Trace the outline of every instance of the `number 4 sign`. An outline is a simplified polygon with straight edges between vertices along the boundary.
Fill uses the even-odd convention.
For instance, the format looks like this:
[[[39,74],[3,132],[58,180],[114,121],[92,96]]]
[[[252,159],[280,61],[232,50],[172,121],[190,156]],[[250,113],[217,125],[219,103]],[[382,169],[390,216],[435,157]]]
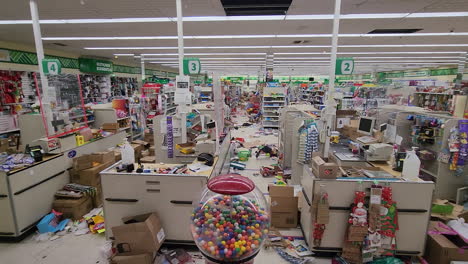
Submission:
[[[354,69],[354,62],[353,58],[337,58],[336,63],[335,74],[338,75],[349,75],[353,73]]]
[[[199,74],[201,70],[201,66],[200,61],[198,58],[184,58],[183,62],[184,64],[184,75]]]
[[[44,73],[44,74],[49,75],[56,75],[61,73],[61,64],[59,60],[57,59],[43,59],[42,61],[42,65]]]

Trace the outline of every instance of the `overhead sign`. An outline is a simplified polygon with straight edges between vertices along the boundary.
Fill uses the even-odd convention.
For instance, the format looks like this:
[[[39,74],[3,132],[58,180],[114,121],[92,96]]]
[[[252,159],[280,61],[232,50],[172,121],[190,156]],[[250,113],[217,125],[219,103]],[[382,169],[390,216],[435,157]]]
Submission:
[[[57,75],[61,73],[61,64],[59,60],[57,59],[43,59],[42,62],[42,67],[45,75]]]
[[[184,75],[200,74],[201,68],[201,66],[199,58],[184,58],[183,61],[183,67]]]
[[[114,73],[113,72],[113,63],[110,61],[101,60],[88,58],[79,58],[79,68],[81,72],[88,73],[110,74]]]
[[[10,61],[10,54],[8,50],[6,50],[0,49],[0,61]]]
[[[353,58],[337,58],[336,62],[335,73],[337,75],[349,75],[353,73],[354,69],[354,62]]]

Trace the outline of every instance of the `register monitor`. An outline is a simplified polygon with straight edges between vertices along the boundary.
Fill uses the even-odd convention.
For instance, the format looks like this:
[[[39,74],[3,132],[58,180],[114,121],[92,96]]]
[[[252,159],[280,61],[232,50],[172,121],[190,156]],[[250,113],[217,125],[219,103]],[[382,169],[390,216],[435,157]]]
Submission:
[[[375,118],[367,117],[361,117],[359,121],[359,123],[357,131],[363,134],[370,135],[372,134],[373,129],[375,122]]]

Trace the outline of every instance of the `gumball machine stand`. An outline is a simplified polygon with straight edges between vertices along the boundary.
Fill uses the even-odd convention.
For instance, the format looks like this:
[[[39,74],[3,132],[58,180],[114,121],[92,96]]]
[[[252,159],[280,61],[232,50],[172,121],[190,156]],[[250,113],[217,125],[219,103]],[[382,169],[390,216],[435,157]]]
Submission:
[[[196,204],[193,212],[191,216],[191,232],[195,242],[200,251],[206,257],[206,263],[212,264],[251,264],[260,250],[263,243],[268,234],[270,223],[268,205],[262,193],[249,178],[235,174],[228,174],[216,177],[208,181],[207,186],[201,196],[200,202]]]

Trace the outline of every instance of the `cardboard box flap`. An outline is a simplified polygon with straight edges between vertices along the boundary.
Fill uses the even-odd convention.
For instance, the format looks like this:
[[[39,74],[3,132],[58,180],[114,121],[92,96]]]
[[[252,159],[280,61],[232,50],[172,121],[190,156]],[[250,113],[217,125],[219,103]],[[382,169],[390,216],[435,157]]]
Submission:
[[[317,166],[320,166],[326,164],[326,162],[319,156],[314,157],[312,158],[312,162]]]
[[[444,248],[453,249],[457,249],[460,248],[456,245],[445,236],[443,235],[431,235],[431,236],[438,244]]]
[[[272,197],[294,197],[294,187],[292,186],[283,186],[269,185],[268,187],[269,195]]]

